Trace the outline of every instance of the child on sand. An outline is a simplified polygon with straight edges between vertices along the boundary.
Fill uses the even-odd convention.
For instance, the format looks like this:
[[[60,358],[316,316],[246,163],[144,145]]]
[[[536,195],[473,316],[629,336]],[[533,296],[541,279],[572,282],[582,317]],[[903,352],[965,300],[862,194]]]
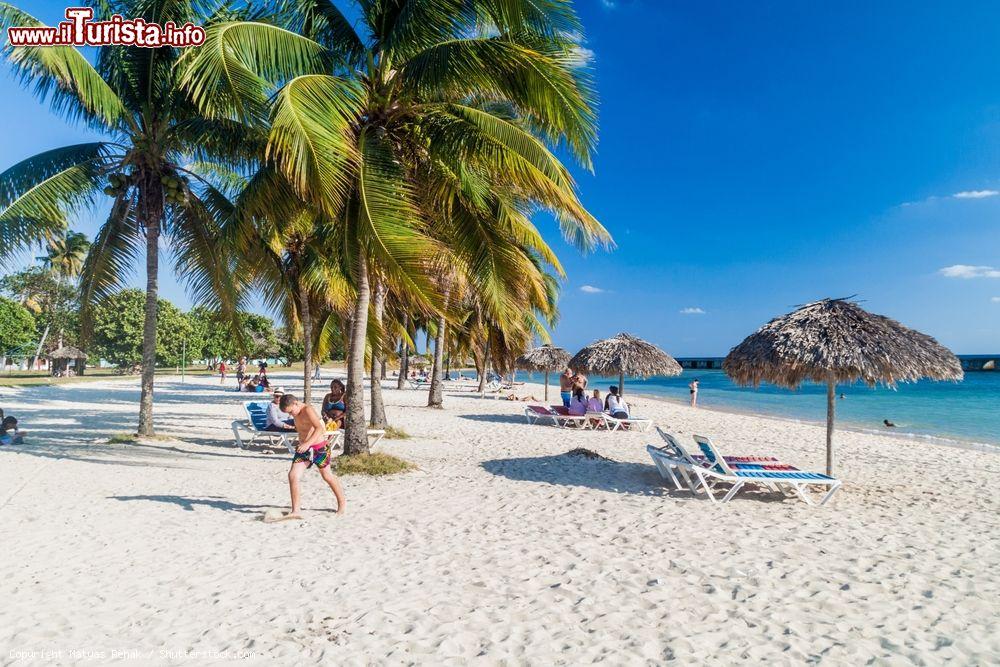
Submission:
[[[315,466],[323,479],[329,486],[337,501],[337,514],[343,514],[345,510],[345,500],[340,482],[329,468],[332,458],[326,434],[326,428],[320,416],[312,406],[305,404],[292,394],[284,394],[279,403],[279,409],[293,418],[299,444],[296,449],[288,475],[291,501],[291,511],[277,520],[301,519],[300,484],[302,476],[308,468]]]
[[[10,445],[21,444],[23,441],[24,432],[18,430],[17,425],[18,423],[16,418],[12,416],[8,416],[3,418],[0,424],[0,445]]]

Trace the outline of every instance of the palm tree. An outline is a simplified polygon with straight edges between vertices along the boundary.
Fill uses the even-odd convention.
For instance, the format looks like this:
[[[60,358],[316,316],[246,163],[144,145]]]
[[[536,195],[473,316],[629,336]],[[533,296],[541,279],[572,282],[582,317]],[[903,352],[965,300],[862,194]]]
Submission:
[[[48,239],[46,255],[37,258],[51,271],[58,276],[71,280],[77,278],[81,272],[91,244],[84,233],[67,231],[64,235]]]
[[[330,0],[311,0],[300,5],[283,27],[256,22],[227,22],[209,28],[204,46],[185,55],[183,82],[203,113],[219,119],[237,117],[250,122],[269,114],[271,124],[266,155],[301,196],[346,230],[340,251],[357,296],[351,316],[345,454],[367,451],[362,384],[373,270],[397,291],[405,291],[441,312],[441,295],[431,281],[432,259],[442,254],[432,230],[448,223],[449,211],[423,205],[428,199],[417,195],[434,172],[471,207],[481,208],[497,187],[519,192],[522,199],[555,212],[566,234],[584,248],[611,241],[609,235],[579,202],[572,177],[544,143],[561,144],[587,168],[597,133],[588,79],[577,66],[579,23],[568,2],[521,0],[357,0],[359,31]]]
[[[196,302],[215,297],[223,309],[235,313],[237,300],[232,283],[233,267],[221,258],[215,219],[229,207],[221,193],[186,164],[193,159],[208,159],[242,165],[253,159],[264,145],[255,142],[259,135],[230,120],[205,118],[178,86],[178,49],[167,48],[102,47],[93,64],[73,47],[6,48],[7,59],[26,85],[31,83],[41,100],[50,97],[54,108],[71,120],[81,120],[108,139],[58,148],[33,156],[0,174],[0,255],[64,231],[71,215],[92,204],[100,191],[112,198],[111,213],[98,232],[81,271],[81,315],[86,323],[93,303],[120,288],[122,280],[145,248],[146,296],[138,434],[154,434],[152,409],[155,365],[159,246],[162,238],[172,250],[178,274],[185,276]],[[116,14],[158,22],[207,24],[213,17],[199,14],[191,3],[166,0],[112,0],[97,5],[95,21]],[[41,24],[37,19],[8,4],[0,3],[0,27]]]
[[[75,280],[81,273],[90,245],[86,235],[82,233],[68,231],[62,235],[49,238],[47,242],[47,251],[45,255],[37,258],[56,279],[57,293],[65,280]],[[47,322],[31,364],[31,368],[35,368],[50,330],[51,322]],[[58,347],[62,347],[64,330],[60,328],[59,342]]]

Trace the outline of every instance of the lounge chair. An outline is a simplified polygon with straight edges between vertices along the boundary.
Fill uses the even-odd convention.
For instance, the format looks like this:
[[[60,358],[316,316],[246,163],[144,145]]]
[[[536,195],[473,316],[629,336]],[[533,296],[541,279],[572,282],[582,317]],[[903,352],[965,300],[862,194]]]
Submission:
[[[841,481],[823,474],[806,472],[767,457],[722,457],[709,438],[695,434],[694,438],[705,458],[692,456],[675,438],[666,434],[667,447],[647,446],[647,450],[661,475],[665,478],[671,479],[677,488],[681,487],[673,471],[678,470],[694,494],[701,486],[712,503],[725,503],[732,499],[745,484],[751,483],[782,491],[789,487],[801,499],[808,504],[815,504],[806,492],[808,486],[822,486],[828,489],[817,504],[824,505],[842,485]],[[731,483],[731,487],[721,499],[717,498],[715,487],[721,482]],[[749,459],[741,462],[734,459]]]
[[[242,403],[247,418],[243,420],[234,420],[231,425],[236,445],[243,450],[254,444],[260,439],[266,440],[272,446],[283,445],[291,454],[295,454],[295,449],[298,443],[298,434],[294,431],[283,432],[266,430],[268,401],[250,401]],[[340,447],[345,433],[341,428],[335,431],[327,431],[327,438],[332,450]],[[385,436],[385,431],[377,429],[367,429],[369,440],[375,439],[368,445],[373,449]]]
[[[587,417],[598,423],[609,431],[626,430],[635,430],[641,432],[647,431],[651,428],[653,423],[651,419],[633,417],[622,419],[613,417],[603,412],[588,412]]]
[[[556,426],[562,426],[557,419],[557,414],[549,408],[538,405],[529,405],[524,407],[524,412],[527,423],[533,425],[540,422],[545,423],[550,423]]]
[[[295,431],[282,432],[266,430],[267,420],[267,411],[270,401],[248,401],[243,403],[246,419],[232,421],[231,426],[237,447],[244,449],[256,443],[258,439],[264,439],[272,446],[281,445],[285,446],[289,452],[294,454],[298,436]]]

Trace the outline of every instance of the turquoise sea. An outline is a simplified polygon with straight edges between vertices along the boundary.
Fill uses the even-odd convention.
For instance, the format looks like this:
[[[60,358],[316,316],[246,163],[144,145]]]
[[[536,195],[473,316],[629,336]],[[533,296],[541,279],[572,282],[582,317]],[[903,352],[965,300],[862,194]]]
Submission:
[[[899,385],[896,390],[880,387],[871,389],[862,384],[838,386],[838,394],[843,393],[845,398],[837,400],[837,424],[842,427],[948,439],[1000,447],[1000,372],[968,372],[962,382],[921,382]],[[642,393],[669,400],[688,402],[688,383],[695,378],[700,380],[699,407],[770,415],[800,420],[826,422],[826,389],[824,385],[805,384],[796,392],[768,385],[755,389],[735,386],[721,370],[685,369],[682,375],[673,378],[625,379],[625,393]],[[590,387],[604,390],[618,378],[591,378]],[[540,373],[519,375],[537,382],[542,382]],[[885,418],[896,424],[897,428],[887,429],[881,424]]]

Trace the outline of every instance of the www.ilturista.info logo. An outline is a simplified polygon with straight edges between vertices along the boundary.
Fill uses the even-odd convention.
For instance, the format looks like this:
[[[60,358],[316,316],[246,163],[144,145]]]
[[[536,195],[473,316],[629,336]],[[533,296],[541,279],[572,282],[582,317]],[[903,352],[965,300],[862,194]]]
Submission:
[[[54,27],[44,26],[21,26],[8,28],[8,40],[11,47],[30,46],[34,47],[57,46],[91,46],[122,45],[148,48],[171,47],[181,48],[201,45],[205,40],[205,29],[189,22],[180,27],[170,21],[162,25],[148,22],[141,18],[125,19],[118,14],[105,21],[92,21],[93,9],[89,7],[72,7],[65,10],[66,20]]]

